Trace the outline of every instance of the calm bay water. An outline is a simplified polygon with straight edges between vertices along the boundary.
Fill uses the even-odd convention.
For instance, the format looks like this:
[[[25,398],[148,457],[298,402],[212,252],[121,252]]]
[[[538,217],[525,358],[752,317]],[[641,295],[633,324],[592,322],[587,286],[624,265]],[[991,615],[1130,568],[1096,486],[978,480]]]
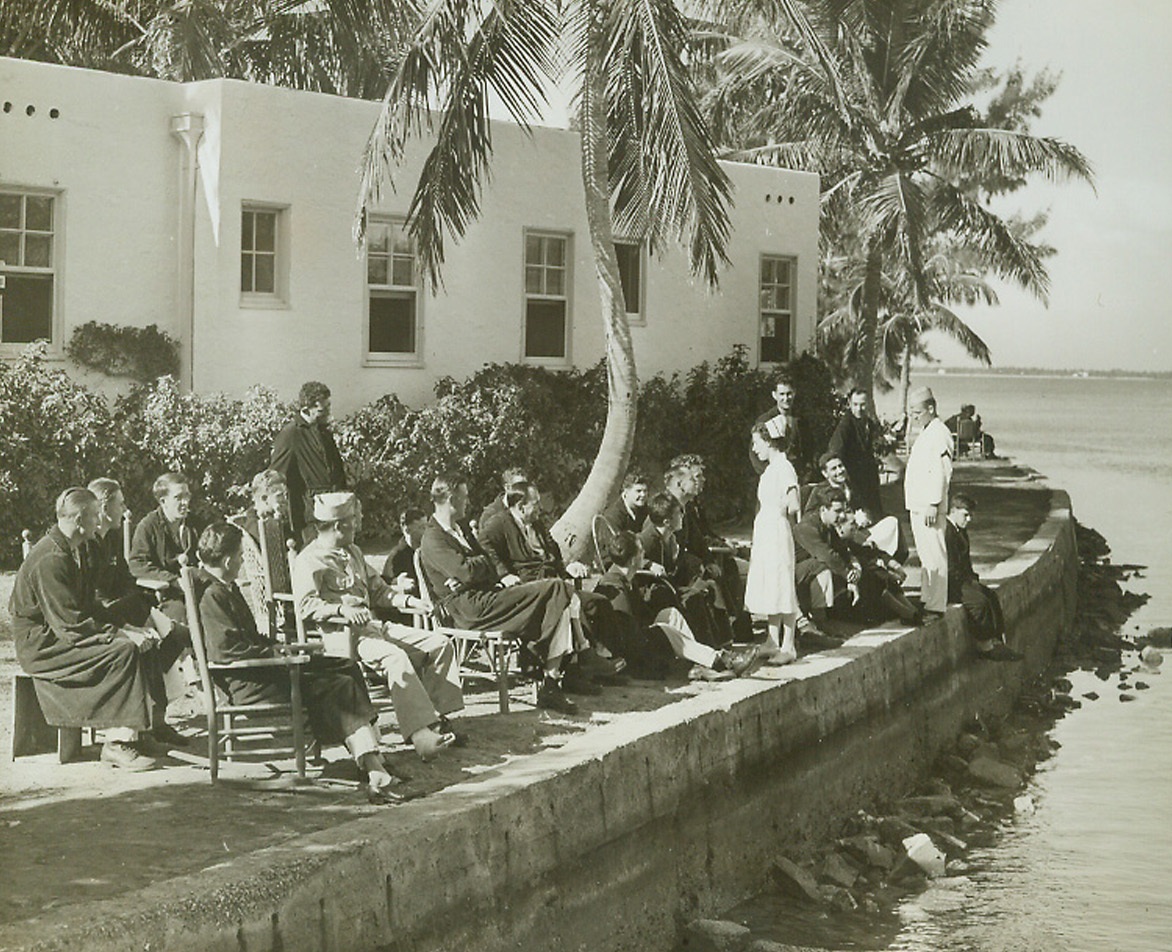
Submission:
[[[822,936],[808,923],[787,922],[765,897],[743,909],[756,933],[781,941],[897,952],[1104,952],[1167,952],[1172,949],[1172,823],[1172,651],[1162,671],[1139,676],[1152,686],[1130,703],[1119,703],[1115,676],[1105,684],[1088,671],[1072,674],[1076,696],[1093,690],[1102,696],[1063,718],[1050,733],[1062,746],[1029,782],[1037,813],[1008,821],[994,846],[971,852],[966,875],[933,883],[926,892],[902,905],[893,921],[836,925],[827,919]],[[1172,624],[1172,381],[922,374],[914,381],[932,386],[944,417],[956,412],[961,402],[975,403],[988,431],[996,437],[998,452],[1035,468],[1070,493],[1076,517],[1108,538],[1115,563],[1137,563],[1149,567],[1129,588],[1148,593],[1152,599],[1126,625],[1125,634]],[[880,415],[894,418],[896,399],[893,394],[879,399]]]

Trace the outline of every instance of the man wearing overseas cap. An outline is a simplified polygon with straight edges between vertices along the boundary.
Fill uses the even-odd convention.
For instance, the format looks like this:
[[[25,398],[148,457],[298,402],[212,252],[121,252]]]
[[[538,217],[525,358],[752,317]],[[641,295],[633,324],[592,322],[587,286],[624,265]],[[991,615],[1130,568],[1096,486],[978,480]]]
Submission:
[[[296,607],[302,617],[329,630],[340,630],[349,625],[357,631],[357,654],[367,664],[380,667],[385,672],[401,735],[410,740],[424,760],[455,741],[445,716],[464,708],[455,651],[449,639],[439,633],[376,620],[372,608],[409,608],[418,603],[412,596],[394,591],[367,562],[354,542],[359,510],[357,497],[351,492],[330,492],[315,496],[313,512],[317,535],[297,556],[291,577]]]
[[[937,415],[934,395],[928,387],[918,387],[909,394],[909,418],[920,430],[911,448],[905,473],[905,503],[909,513],[915,547],[921,564],[921,596],[925,612],[940,614],[946,609],[948,588],[948,562],[944,526],[947,517],[952,464],[952,441],[950,432]]]

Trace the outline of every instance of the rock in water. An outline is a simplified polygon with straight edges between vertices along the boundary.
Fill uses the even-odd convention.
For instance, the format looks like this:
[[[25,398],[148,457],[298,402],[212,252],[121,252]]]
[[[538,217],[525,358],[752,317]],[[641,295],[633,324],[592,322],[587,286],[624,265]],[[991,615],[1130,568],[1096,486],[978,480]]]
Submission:
[[[1158,627],[1150,629],[1147,633],[1146,638],[1147,643],[1151,646],[1162,647],[1172,647],[1172,628],[1168,627]]]
[[[969,774],[977,781],[988,786],[1002,787],[1009,789],[1018,789],[1022,784],[1023,780],[1019,773],[1012,767],[994,759],[980,756],[969,764]]]
[[[937,848],[928,834],[919,833],[904,840],[903,845],[909,858],[930,878],[934,878],[944,875],[946,867],[946,859],[944,854]]]
[[[1141,661],[1146,665],[1153,668],[1159,667],[1162,664],[1163,658],[1162,652],[1155,647],[1149,645],[1141,650],[1140,657]]]
[[[745,926],[731,921],[721,920],[697,919],[687,924],[682,945],[691,952],[739,952],[745,948],[751,936],[751,930]]]
[[[810,873],[784,856],[776,859],[770,871],[772,878],[783,891],[790,895],[800,898],[806,898],[815,902],[821,902],[822,898],[816,881]]]
[[[1021,815],[1031,815],[1036,811],[1036,807],[1032,797],[1028,795],[1022,795],[1014,799],[1013,803],[1015,812]]]
[[[829,853],[823,862],[820,873],[820,878],[826,881],[848,889],[854,885],[858,877],[858,872],[851,864],[838,853]]]

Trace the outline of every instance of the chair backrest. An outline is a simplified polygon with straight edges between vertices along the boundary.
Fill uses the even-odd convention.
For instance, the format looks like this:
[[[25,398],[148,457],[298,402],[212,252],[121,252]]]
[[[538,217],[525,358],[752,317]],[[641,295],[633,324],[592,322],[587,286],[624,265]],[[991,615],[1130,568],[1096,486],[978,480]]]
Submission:
[[[275,593],[291,594],[291,574],[290,563],[287,557],[287,549],[291,539],[287,537],[283,531],[283,522],[279,519],[266,519],[262,516],[258,516],[259,549],[262,555],[267,589],[270,596]]]
[[[129,563],[131,550],[132,536],[132,513],[127,509],[123,515],[121,530],[122,534],[123,559]]]
[[[21,544],[22,560],[27,558],[30,553],[33,546],[33,532],[27,528],[21,531]]]
[[[605,573],[609,565],[609,560],[606,555],[610,542],[617,533],[603,514],[596,514],[593,518],[591,528],[594,556],[597,569],[601,573]]]
[[[975,420],[970,417],[965,417],[958,420],[957,425],[957,436],[958,440],[970,442],[979,438],[980,430]]]
[[[179,584],[183,593],[193,652],[206,698],[214,698],[214,687],[209,670],[205,637],[195,589],[195,569],[185,565],[180,569]]]
[[[308,640],[305,622],[299,610],[299,606],[294,598],[290,611],[294,621],[297,644],[305,644]],[[291,538],[286,541],[285,558],[287,570],[291,579],[293,572],[294,564],[298,554],[295,541]]]

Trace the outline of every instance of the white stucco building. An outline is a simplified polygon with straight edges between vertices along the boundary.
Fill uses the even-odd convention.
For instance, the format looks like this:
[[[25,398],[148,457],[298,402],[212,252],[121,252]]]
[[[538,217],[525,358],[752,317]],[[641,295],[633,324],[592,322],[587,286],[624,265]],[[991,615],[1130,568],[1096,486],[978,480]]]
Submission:
[[[448,243],[443,290],[433,295],[418,281],[411,247],[399,228],[410,201],[423,143],[397,178],[398,189],[372,219],[371,240],[362,254],[351,239],[360,157],[379,108],[373,103],[225,80],[180,84],[0,58],[0,357],[14,357],[31,339],[49,338],[52,353],[60,356],[73,328],[89,320],[128,325],[156,324],[182,341],[184,380],[197,390],[239,393],[255,382],[272,386],[289,399],[306,378],[326,381],[341,413],[391,391],[410,404],[426,402],[439,376],[465,377],[488,362],[528,361],[554,367],[590,366],[603,355],[603,333],[580,180],[577,137],[570,131],[538,128],[529,136],[509,123],[495,122],[493,174],[483,196],[483,214],[459,244]],[[690,275],[683,248],[652,259],[637,242],[619,246],[641,375],[684,369],[745,343],[752,361],[769,364],[809,348],[815,328],[819,185],[815,175],[727,163],[735,189],[728,267],[715,294]]]

